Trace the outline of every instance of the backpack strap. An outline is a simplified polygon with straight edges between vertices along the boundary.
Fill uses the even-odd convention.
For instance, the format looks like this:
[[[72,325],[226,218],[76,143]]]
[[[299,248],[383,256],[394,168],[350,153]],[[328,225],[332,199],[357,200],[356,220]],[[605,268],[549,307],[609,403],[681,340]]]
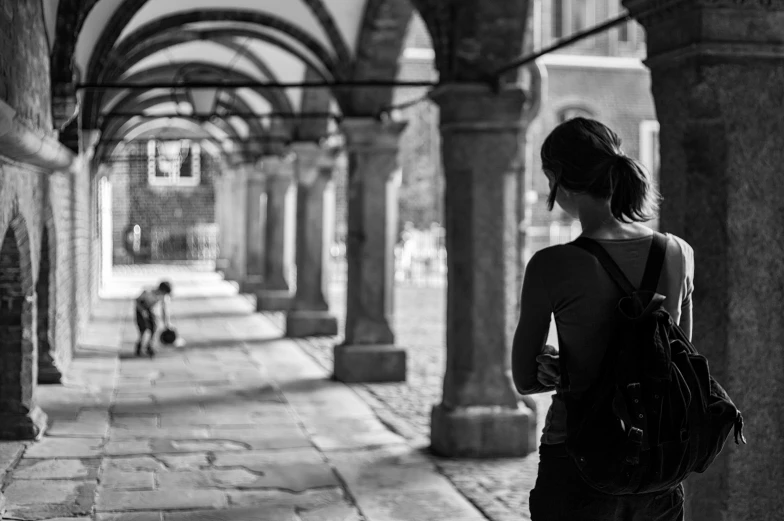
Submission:
[[[596,241],[592,239],[584,237],[579,237],[571,243],[585,250],[593,255],[600,263],[616,284],[626,295],[630,295],[636,291],[636,289],[607,251]]]
[[[616,284],[626,295],[630,295],[637,290],[629,280],[618,265],[605,249],[595,240],[584,237],[579,237],[571,243],[589,252],[597,259]],[[667,239],[664,234],[654,232],[651,246],[645,267],[640,290],[655,292],[657,288],[666,254]]]
[[[656,292],[661,273],[665,259],[667,244],[667,237],[663,234],[654,231],[653,238],[644,273],[640,287],[642,291]]]

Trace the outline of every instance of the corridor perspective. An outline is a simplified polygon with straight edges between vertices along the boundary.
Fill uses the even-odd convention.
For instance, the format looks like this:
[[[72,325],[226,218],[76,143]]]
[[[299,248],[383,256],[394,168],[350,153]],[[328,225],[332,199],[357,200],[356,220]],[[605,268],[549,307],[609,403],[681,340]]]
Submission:
[[[351,388],[329,379],[329,374],[269,319],[255,313],[252,303],[219,275],[201,270],[150,266],[123,271],[112,279],[75,355],[70,377],[62,388],[43,387],[38,399],[51,423],[43,440],[28,448],[7,478],[5,519],[58,519],[95,514],[95,519],[174,520],[202,519],[251,520],[351,520],[368,519],[485,519],[436,468],[421,446],[412,445],[381,423],[370,407]],[[178,293],[171,310],[184,343],[160,351],[154,359],[134,357],[133,346],[137,336],[130,300],[144,284],[153,285],[161,276],[171,281]],[[15,459],[23,449],[22,444],[8,445],[2,451],[3,458]]]
[[[295,521],[527,521],[544,445],[566,446],[565,404],[560,442],[544,443],[560,398],[560,372],[545,384],[537,370],[555,362],[527,361],[538,377],[536,389],[518,385],[516,329],[547,359],[559,346],[556,304],[541,312],[535,327],[519,327],[526,273],[544,296],[576,270],[554,268],[550,278],[534,274],[535,256],[588,236],[579,208],[561,207],[565,197],[601,203],[624,231],[612,198],[636,195],[616,187],[635,180],[663,200],[645,222],[626,223],[647,238],[671,233],[694,251],[678,263],[695,344],[736,406],[735,428],[745,427],[748,445],[725,444],[713,464],[671,484],[686,521],[784,521],[784,280],[784,0],[1,0],[0,5],[0,519],[18,521],[290,520]],[[608,126],[620,140],[597,155],[601,168],[575,165],[541,153],[554,130],[592,119]],[[615,415],[610,422],[631,447],[653,453],[643,431]],[[708,438],[685,433],[685,411],[674,438],[653,438],[697,445]],[[567,187],[569,169],[603,177]],[[649,429],[662,417],[633,414]],[[595,158],[564,145],[576,162]]]

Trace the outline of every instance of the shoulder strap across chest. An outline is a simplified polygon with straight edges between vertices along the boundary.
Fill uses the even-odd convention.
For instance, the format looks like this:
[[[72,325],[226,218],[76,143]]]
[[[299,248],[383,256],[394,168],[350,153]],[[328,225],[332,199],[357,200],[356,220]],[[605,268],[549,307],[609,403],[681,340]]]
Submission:
[[[572,244],[592,254],[600,263],[616,284],[628,296],[638,290],[656,292],[665,258],[667,243],[666,235],[654,231],[653,239],[646,264],[642,282],[639,288],[635,288],[608,252],[596,241],[590,238],[580,237],[573,241]]]

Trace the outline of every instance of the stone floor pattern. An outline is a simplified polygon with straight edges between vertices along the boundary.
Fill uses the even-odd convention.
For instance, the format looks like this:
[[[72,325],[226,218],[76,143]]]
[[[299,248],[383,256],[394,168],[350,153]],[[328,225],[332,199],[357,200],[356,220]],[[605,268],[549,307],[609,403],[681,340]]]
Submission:
[[[400,285],[396,288],[394,324],[397,344],[408,348],[408,374],[406,383],[352,384],[352,388],[359,393],[388,427],[419,447],[429,444],[429,424],[431,407],[440,401],[446,356],[445,337],[446,288]],[[490,521],[529,521],[528,496],[535,483],[538,464],[538,453],[534,452],[526,457],[485,460],[479,459],[466,459],[454,460],[430,456],[435,465]],[[332,348],[341,338],[322,337],[298,340],[300,347],[328,370],[333,366]],[[341,323],[339,330],[343,329],[342,321],[345,316],[345,293],[343,284],[334,284],[330,286],[329,298],[330,306]],[[544,426],[545,413],[551,403],[551,392],[520,399],[538,410],[538,434]],[[268,313],[268,317],[282,330],[285,320],[283,313]],[[557,336],[553,326],[548,342],[557,346]]]
[[[328,378],[330,373],[290,340],[280,338],[280,331],[264,316],[254,313],[251,303],[213,273],[170,272],[177,294],[173,307],[176,325],[188,342],[182,347],[162,350],[155,359],[131,357],[135,332],[128,300],[141,284],[155,281],[147,273],[124,277],[113,285],[110,298],[103,301],[82,342],[65,385],[42,387],[38,397],[51,422],[44,439],[32,444],[0,442],[0,469],[6,501],[4,519],[23,520],[173,521],[198,520],[348,521],[425,520],[479,521],[487,518],[450,482],[422,447],[389,430],[359,393]]]

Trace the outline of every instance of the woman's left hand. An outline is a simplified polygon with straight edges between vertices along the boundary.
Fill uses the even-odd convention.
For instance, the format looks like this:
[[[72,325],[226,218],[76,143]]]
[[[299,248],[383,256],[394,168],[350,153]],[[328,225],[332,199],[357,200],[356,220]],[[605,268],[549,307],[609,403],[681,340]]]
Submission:
[[[560,364],[558,351],[552,346],[546,345],[543,353],[537,356],[536,359],[538,365],[537,376],[539,383],[547,387],[557,387],[560,383]]]

